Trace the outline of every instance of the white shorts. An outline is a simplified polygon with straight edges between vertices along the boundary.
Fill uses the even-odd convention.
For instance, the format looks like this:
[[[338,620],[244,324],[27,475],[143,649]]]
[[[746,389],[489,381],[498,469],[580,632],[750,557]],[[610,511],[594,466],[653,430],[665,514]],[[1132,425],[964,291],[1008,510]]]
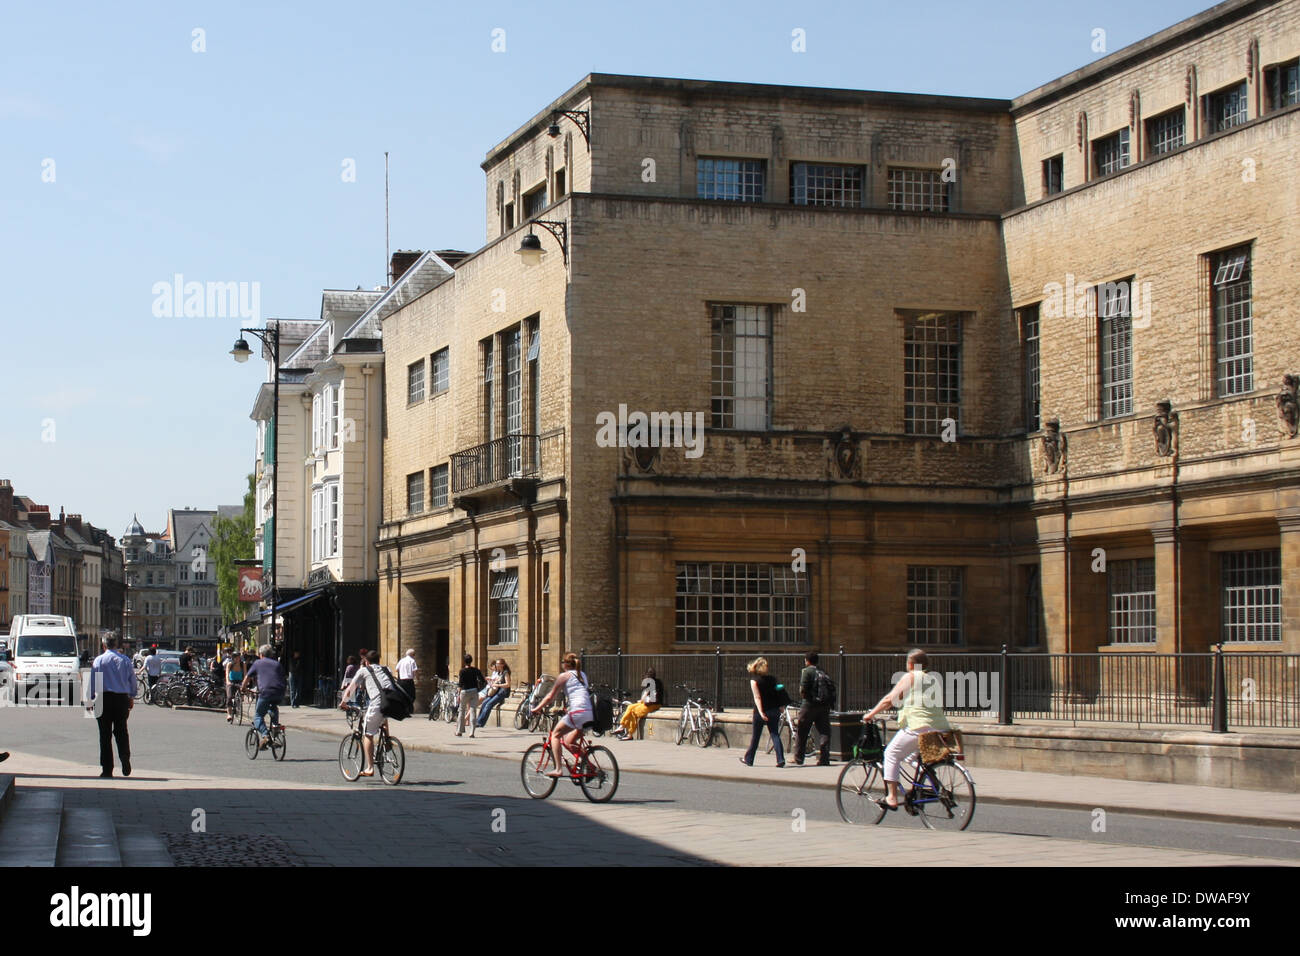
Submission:
[[[594,721],[594,716],[592,712],[588,710],[583,711],[569,712],[562,716],[557,724],[557,728],[566,727],[571,730],[575,729],[580,730],[587,723]]]
[[[372,701],[365,711],[364,720],[364,734],[368,736],[373,736],[378,734],[385,719],[383,715],[378,701]]]

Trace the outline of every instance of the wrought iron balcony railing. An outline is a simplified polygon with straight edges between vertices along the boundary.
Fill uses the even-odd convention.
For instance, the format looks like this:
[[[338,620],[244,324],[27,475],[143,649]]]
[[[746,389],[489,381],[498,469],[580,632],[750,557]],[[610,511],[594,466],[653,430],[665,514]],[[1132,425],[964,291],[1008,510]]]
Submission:
[[[517,480],[539,481],[563,475],[563,428],[542,434],[512,434],[454,453],[451,457],[451,494],[456,496]]]

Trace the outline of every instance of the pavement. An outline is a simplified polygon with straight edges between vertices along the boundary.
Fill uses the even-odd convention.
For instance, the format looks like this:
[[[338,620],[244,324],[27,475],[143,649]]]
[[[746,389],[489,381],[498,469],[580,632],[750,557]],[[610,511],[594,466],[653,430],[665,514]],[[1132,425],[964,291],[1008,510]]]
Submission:
[[[1193,820],[1300,827],[1300,796],[1294,793],[1234,789],[983,768],[967,762],[967,768],[975,779],[977,803],[1139,814]],[[843,764],[776,767],[773,755],[759,753],[752,768],[738,762],[743,741],[732,739],[730,749],[702,748],[688,744],[673,746],[651,740],[621,741],[608,736],[596,741],[612,748],[622,770],[743,782],[748,781],[835,788]],[[536,735],[513,730],[506,713],[498,729],[494,718],[472,738],[454,736],[454,725],[419,715],[389,726],[406,748],[435,753],[516,761]],[[281,707],[281,717],[285,726],[339,738],[346,732],[346,724],[340,711]]]

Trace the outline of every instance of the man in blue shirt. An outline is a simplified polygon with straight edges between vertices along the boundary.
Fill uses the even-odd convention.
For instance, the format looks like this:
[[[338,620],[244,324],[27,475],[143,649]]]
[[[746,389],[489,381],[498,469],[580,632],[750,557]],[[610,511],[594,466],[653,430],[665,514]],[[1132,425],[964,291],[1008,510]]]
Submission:
[[[95,659],[91,667],[90,698],[86,709],[94,709],[99,727],[101,777],[112,778],[114,769],[112,743],[115,739],[123,775],[129,777],[131,773],[129,736],[127,723],[130,710],[133,706],[136,689],[136,678],[130,658],[118,651],[118,638],[112,634],[102,637],[104,652]]]
[[[258,698],[254,716],[254,729],[259,733],[261,749],[265,749],[269,742],[269,732],[265,722],[266,712],[271,711],[275,723],[279,722],[278,704],[282,701],[286,687],[286,677],[283,666],[271,656],[272,649],[269,644],[258,647],[259,659],[249,667],[241,686],[241,690],[246,691],[251,683],[256,683]]]

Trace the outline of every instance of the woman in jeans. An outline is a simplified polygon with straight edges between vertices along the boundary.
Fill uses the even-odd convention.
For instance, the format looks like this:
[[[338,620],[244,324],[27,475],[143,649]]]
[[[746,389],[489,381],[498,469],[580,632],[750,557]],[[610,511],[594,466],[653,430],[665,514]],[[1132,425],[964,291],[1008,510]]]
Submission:
[[[898,730],[884,752],[883,765],[887,795],[875,800],[884,810],[897,811],[899,803],[899,765],[918,751],[920,734],[932,731],[948,731],[952,728],[947,720],[942,705],[942,684],[938,677],[925,673],[926,651],[914,648],[908,655],[906,662],[907,671],[891,691],[870,711],[862,718],[865,724],[881,712],[894,706],[898,708]]]
[[[504,659],[499,659],[492,664],[492,670],[488,676],[487,688],[485,692],[488,696],[479,710],[477,726],[481,728],[485,726],[492,709],[505,701],[509,696],[511,689],[511,672]]]
[[[779,732],[781,709],[777,702],[777,681],[769,673],[768,661],[760,656],[746,667],[751,676],[750,686],[754,701],[753,720],[753,732],[750,746],[745,755],[739,758],[740,762],[752,767],[764,726],[768,728],[774,744],[777,768],[785,767],[784,754]]]

